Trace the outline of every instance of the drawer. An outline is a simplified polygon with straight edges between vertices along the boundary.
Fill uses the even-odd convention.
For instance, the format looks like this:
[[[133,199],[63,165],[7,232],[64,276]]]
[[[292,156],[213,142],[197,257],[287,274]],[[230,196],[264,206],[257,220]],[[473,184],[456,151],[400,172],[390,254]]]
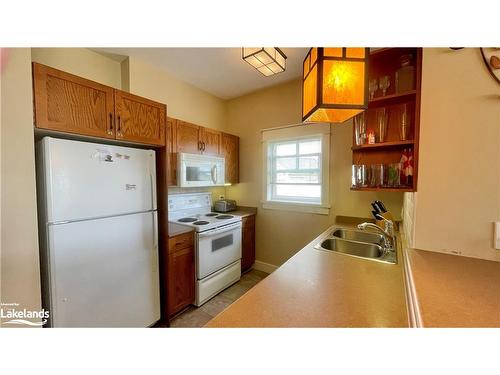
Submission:
[[[190,232],[182,234],[169,238],[169,247],[168,252],[170,253],[175,252],[179,250],[184,249],[188,247],[192,247],[194,243],[194,232]]]

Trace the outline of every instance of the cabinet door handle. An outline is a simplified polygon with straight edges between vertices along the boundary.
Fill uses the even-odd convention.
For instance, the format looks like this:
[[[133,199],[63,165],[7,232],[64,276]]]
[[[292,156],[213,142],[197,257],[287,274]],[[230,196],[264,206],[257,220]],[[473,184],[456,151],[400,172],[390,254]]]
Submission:
[[[110,135],[114,134],[113,133],[113,114],[111,113],[109,113],[109,118],[110,122],[109,125],[109,129],[107,133]]]
[[[121,127],[121,118],[119,115],[117,118],[118,121],[117,132],[119,136],[122,136]]]
[[[201,151],[202,151],[202,141],[198,141],[198,150]]]
[[[202,142],[203,147],[203,151],[205,151],[206,146],[205,142]]]

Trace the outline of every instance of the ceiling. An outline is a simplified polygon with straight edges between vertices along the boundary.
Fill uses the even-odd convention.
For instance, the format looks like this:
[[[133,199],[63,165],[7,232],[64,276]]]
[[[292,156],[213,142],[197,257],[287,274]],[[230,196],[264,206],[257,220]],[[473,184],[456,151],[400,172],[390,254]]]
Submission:
[[[282,83],[300,77],[302,73],[302,62],[309,48],[280,48],[287,56],[285,72],[268,77],[264,76],[242,59],[241,48],[96,48],[97,52],[113,54],[118,59],[128,56],[139,58],[143,61],[162,69],[177,78],[223,99],[231,99],[255,91]]]

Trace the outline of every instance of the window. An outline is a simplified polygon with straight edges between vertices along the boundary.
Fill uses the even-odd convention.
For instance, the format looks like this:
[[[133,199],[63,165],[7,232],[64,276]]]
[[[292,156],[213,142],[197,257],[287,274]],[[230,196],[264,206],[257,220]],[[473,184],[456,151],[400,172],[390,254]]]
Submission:
[[[301,136],[282,138],[286,135],[290,136],[294,134],[293,130],[289,129],[285,132],[280,132],[282,136],[276,135],[265,140],[265,166],[266,172],[265,187],[264,208],[294,210],[328,214],[328,207],[329,134],[313,134],[317,125],[301,125],[309,128],[307,132],[300,130]]]

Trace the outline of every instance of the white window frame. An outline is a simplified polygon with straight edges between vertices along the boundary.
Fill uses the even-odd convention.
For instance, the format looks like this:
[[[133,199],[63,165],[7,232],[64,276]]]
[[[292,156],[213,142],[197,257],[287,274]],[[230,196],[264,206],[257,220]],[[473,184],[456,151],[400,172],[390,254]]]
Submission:
[[[328,215],[330,208],[329,184],[330,156],[330,128],[329,124],[309,124],[303,125],[265,130],[263,132],[263,197],[262,204],[264,209],[269,209],[312,213]],[[320,168],[321,202],[306,202],[305,199],[295,200],[288,197],[283,197],[283,199],[273,199],[272,189],[275,187],[273,179],[273,148],[276,143],[296,142],[299,140],[317,139],[321,139],[321,147]],[[298,150],[295,157],[299,157]]]

